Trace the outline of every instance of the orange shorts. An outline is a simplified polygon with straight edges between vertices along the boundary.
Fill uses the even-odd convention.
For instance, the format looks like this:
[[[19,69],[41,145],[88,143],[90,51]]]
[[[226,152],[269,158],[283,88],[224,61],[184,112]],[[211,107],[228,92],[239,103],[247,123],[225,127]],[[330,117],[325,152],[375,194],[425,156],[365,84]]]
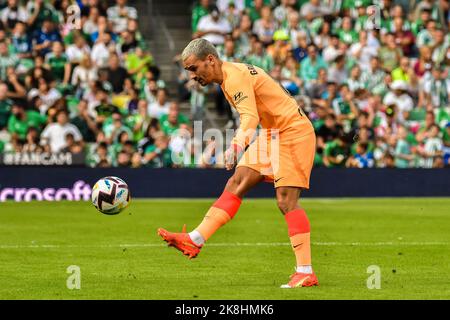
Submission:
[[[293,133],[278,135],[271,134],[263,135],[260,134],[249,146],[240,159],[237,166],[244,166],[255,170],[265,177],[265,181],[274,183],[275,188],[285,186],[299,187],[309,189],[309,184],[310,176],[314,161],[316,145],[316,137],[314,131],[302,136],[299,134]]]

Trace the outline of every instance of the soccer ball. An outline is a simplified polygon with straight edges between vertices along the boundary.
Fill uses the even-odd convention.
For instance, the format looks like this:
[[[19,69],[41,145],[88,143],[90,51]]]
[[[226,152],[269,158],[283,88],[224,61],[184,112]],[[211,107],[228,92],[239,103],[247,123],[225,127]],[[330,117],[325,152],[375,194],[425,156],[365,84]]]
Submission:
[[[125,181],[117,177],[110,176],[99,179],[95,184],[93,188],[91,197],[93,205],[101,212],[108,215],[114,215],[119,213],[125,209],[129,205],[130,201],[130,193],[127,185]]]

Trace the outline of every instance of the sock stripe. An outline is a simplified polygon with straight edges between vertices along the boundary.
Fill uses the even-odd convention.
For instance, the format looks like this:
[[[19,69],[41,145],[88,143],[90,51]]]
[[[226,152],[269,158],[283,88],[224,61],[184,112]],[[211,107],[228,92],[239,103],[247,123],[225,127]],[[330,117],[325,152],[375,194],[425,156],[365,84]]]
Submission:
[[[288,227],[288,231],[289,237],[291,237],[295,235],[305,233],[309,233],[310,231],[310,224],[305,211],[302,209],[297,209],[292,211],[285,214],[285,219],[287,223]]]
[[[224,210],[231,218],[233,218],[237,212],[241,204],[242,200],[241,198],[240,198],[236,195],[230,192],[226,191],[224,191],[221,196],[217,199],[213,205],[213,207]]]

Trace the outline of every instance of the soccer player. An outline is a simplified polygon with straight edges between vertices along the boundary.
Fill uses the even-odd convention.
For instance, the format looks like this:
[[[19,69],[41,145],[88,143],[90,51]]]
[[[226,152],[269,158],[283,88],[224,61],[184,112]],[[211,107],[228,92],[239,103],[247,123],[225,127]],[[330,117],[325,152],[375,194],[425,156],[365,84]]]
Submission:
[[[258,67],[246,64],[221,61],[214,46],[206,40],[200,38],[191,41],[182,52],[183,67],[190,72],[190,77],[203,86],[212,83],[219,83],[228,101],[240,113],[240,125],[229,148],[225,151],[225,168],[230,171],[237,164],[235,172],[228,181],[221,196],[213,204],[198,227],[188,234],[183,227],[182,233],[173,233],[161,228],[157,232],[169,245],[174,247],[190,258],[196,257],[207,240],[222,226],[229,222],[237,213],[244,195],[257,184],[263,181],[273,181],[276,192],[277,205],[287,221],[288,233],[296,259],[296,271],[282,288],[292,288],[319,285],[311,265],[310,224],[304,209],[297,204],[301,191],[309,188],[309,180],[314,158],[316,139],[313,126],[296,102],[284,88]],[[266,132],[260,133],[257,139],[251,140],[259,124]]]

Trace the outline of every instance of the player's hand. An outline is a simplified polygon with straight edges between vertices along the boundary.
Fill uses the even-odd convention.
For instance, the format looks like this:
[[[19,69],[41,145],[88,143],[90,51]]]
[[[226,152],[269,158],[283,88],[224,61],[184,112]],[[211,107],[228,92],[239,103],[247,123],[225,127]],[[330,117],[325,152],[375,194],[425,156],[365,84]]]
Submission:
[[[236,164],[238,159],[241,154],[243,150],[240,146],[236,144],[232,144],[225,152],[225,168],[228,170],[232,170]]]

